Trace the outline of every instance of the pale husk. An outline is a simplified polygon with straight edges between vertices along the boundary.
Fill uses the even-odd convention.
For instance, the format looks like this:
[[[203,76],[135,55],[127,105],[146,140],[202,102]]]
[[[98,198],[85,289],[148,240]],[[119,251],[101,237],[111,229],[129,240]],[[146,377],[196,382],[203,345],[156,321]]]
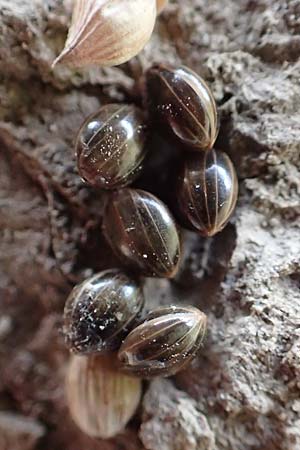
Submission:
[[[135,412],[140,401],[142,389],[141,380],[126,375],[120,372],[114,365],[109,355],[105,357],[96,355],[87,357],[73,355],[70,360],[66,379],[66,391],[68,404],[71,415],[74,421],[83,432],[92,437],[107,439],[113,437],[123,430]]]
[[[64,49],[52,65],[55,66],[58,62],[62,62],[74,67],[83,67],[95,65],[106,66],[118,65],[127,61],[139,53],[151,37],[155,22],[156,14],[156,0],[75,0],[72,22]]]

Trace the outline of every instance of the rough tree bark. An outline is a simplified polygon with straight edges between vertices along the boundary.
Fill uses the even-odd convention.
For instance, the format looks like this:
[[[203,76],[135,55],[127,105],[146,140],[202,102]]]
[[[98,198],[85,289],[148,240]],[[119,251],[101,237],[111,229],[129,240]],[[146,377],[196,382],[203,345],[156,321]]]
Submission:
[[[159,19],[152,40],[138,58],[118,68],[71,71],[62,66],[51,72],[51,63],[63,46],[72,6],[71,0],[0,0],[0,233],[0,450],[142,450],[299,450],[300,446],[300,178],[299,174],[300,124],[300,4],[298,0],[198,0],[172,1]],[[210,83],[217,100],[221,116],[221,132],[216,146],[230,153],[236,165],[240,181],[239,205],[231,223],[216,239],[204,240],[191,233],[185,233],[185,258],[176,281],[146,280],[147,304],[178,302],[195,303],[209,316],[209,335],[204,349],[190,368],[171,380],[156,380],[146,385],[144,398],[139,412],[123,435],[109,442],[91,440],[78,431],[67,414],[63,391],[63,377],[68,356],[60,336],[61,314],[65,298],[74,283],[96,270],[116,264],[100,234],[103,194],[84,186],[76,172],[72,147],[75,131],[85,117],[105,101],[139,101],[136,83],[142,71],[154,61],[184,63],[200,73]],[[161,197],[166,198],[167,186],[164,174],[172,165],[172,147],[168,147],[166,160],[150,163],[152,174],[162,179],[159,185]],[[143,183],[151,189],[151,176],[145,176]],[[158,141],[153,139],[153,155]]]

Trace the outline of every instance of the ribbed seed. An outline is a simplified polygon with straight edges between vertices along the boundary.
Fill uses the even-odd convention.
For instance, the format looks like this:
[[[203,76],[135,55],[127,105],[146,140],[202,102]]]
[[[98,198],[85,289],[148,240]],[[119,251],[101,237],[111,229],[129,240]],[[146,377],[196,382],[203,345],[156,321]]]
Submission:
[[[166,277],[172,277],[176,273],[179,262],[180,254],[180,240],[177,228],[173,218],[166,206],[162,202],[152,195],[144,191],[129,189],[123,189],[113,194],[111,199],[108,203],[104,217],[103,228],[107,240],[116,254],[127,266],[138,271],[147,276]]]
[[[184,161],[178,178],[177,191],[178,208],[185,222],[187,222],[205,236],[211,236],[222,230],[230,218],[236,204],[238,192],[238,182],[235,170],[233,165],[229,158],[225,153],[212,149],[211,151],[200,154],[191,154],[186,157]]]
[[[144,299],[142,289],[138,282],[119,270],[111,269],[97,274],[82,283],[74,288],[67,300],[64,311],[64,332],[66,343],[73,352],[84,354],[98,352],[98,353],[105,352],[117,349],[123,339],[135,323],[144,305]]]
[[[130,373],[147,378],[155,376],[169,376],[177,372],[191,360],[199,348],[205,335],[206,327],[206,315],[194,307],[174,307],[160,308],[149,314],[144,322],[133,330],[127,337],[120,348],[118,356],[122,364],[122,368]]]
[[[209,88],[203,79],[191,70],[186,67],[174,67],[160,64],[152,67],[146,72],[146,82],[147,102],[151,111],[153,116],[166,121],[174,133],[185,143],[197,150],[203,150],[210,149],[213,145],[216,139],[218,132],[218,122],[217,111],[215,101]]]
[[[141,381],[120,372],[114,359],[115,355],[105,356],[92,355],[85,357],[73,355],[69,364],[66,380],[66,390],[69,409],[72,417],[75,422],[80,429],[91,437],[107,439],[112,437],[122,431],[135,412],[141,397],[142,388]]]
[[[76,153],[79,173],[83,179],[93,186],[106,189],[111,189],[126,185],[132,181],[138,174],[142,167],[142,163],[146,155],[146,149],[145,144],[147,132],[143,112],[138,108],[133,105],[129,105],[110,104],[104,106],[86,120],[80,129],[77,137],[76,146]]]

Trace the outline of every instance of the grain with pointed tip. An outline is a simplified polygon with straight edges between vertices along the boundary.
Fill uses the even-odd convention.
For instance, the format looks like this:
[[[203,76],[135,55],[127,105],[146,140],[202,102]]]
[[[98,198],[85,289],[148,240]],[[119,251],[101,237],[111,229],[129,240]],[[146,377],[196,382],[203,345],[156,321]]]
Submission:
[[[238,179],[233,165],[228,155],[220,151],[213,150],[202,153],[192,153],[186,156],[181,168],[177,184],[177,199],[178,209],[184,220],[197,230],[204,236],[212,236],[219,232],[225,227],[233,212],[236,204],[238,192]]]
[[[158,64],[147,70],[146,77],[146,100],[153,118],[161,121],[166,122],[174,133],[183,143],[188,145],[191,149],[200,151],[212,148],[218,133],[218,121],[216,104],[212,94],[209,88],[203,79],[194,72],[188,68],[183,66],[175,67],[163,64]]]
[[[141,380],[126,375],[120,372],[114,360],[114,355],[107,357],[93,355],[87,357],[77,356],[73,355],[70,360],[66,379],[66,391],[68,404],[71,416],[76,424],[83,432],[92,437],[106,439],[111,438],[123,431],[129,421],[135,413],[141,398],[142,390]]]
[[[127,61],[138,54],[146,44],[150,38],[154,27],[156,15],[156,0],[75,0],[71,26],[69,30],[68,37],[63,50],[53,63],[54,67],[58,62],[62,62],[74,67],[85,67],[94,65],[107,66],[118,65]]]
[[[145,321],[131,332],[124,341],[119,351],[118,356],[122,364],[122,370],[126,371],[135,375],[147,378],[158,376],[170,376],[181,370],[195,355],[199,349],[205,335],[207,320],[205,314],[196,308],[192,307],[183,307],[172,306],[165,308],[158,308],[148,315]]]
[[[114,189],[131,183],[139,174],[142,168],[143,161],[147,152],[145,144],[147,133],[147,128],[144,115],[142,111],[134,105],[122,104],[107,104],[87,118],[81,127],[77,136],[75,148],[77,159],[78,170],[81,177],[91,185],[98,188],[107,189]]]
[[[177,271],[180,259],[180,236],[174,219],[167,207],[158,199],[150,193],[140,190],[125,188],[114,193],[108,204],[104,215],[103,226],[104,234],[108,242],[115,253],[126,266],[145,276],[156,277],[173,277]]]

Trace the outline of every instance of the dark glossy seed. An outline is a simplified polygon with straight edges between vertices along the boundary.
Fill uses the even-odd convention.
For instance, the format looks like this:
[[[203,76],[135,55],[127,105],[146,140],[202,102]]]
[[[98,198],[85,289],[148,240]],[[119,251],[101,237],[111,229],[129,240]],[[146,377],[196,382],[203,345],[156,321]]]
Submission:
[[[174,133],[185,143],[197,150],[203,150],[210,149],[213,145],[216,139],[218,132],[218,122],[216,104],[211,92],[204,80],[191,70],[183,66],[177,68],[162,64],[151,67],[146,74],[146,82],[147,102],[153,116],[168,123]]]
[[[238,182],[236,173],[233,165],[228,156],[224,152],[213,150],[199,154],[193,153],[187,156],[183,164],[178,180],[177,199],[178,203],[178,207],[185,221],[205,236],[211,236],[222,230],[228,221],[236,205],[238,190]]]
[[[123,262],[127,266],[137,271],[146,276],[163,277],[171,277],[175,275],[178,267],[180,255],[180,240],[176,224],[171,214],[165,205],[159,200],[151,194],[141,190],[135,190],[127,188],[114,193],[107,206],[104,217],[103,228],[104,234],[108,242],[115,253]]]
[[[207,320],[205,314],[196,308],[192,307],[181,307],[171,306],[166,308],[160,308],[149,314],[144,322],[133,330],[127,337],[120,348],[118,355],[122,365],[122,369],[138,376],[149,378],[156,376],[169,376],[174,374],[180,370],[194,357],[202,342],[206,331],[206,324]]]
[[[79,131],[76,142],[76,150],[78,169],[82,178],[94,187],[109,189],[127,185],[136,178],[142,167],[142,163],[146,155],[145,142],[147,132],[143,112],[138,108],[133,105],[119,104],[109,104],[104,106],[86,120]]]
[[[134,324],[144,305],[144,299],[142,289],[136,281],[117,269],[111,269],[97,274],[93,276],[74,288],[67,300],[64,311],[64,333],[67,345],[76,353],[86,354],[97,352],[104,352],[117,349],[123,339]]]

